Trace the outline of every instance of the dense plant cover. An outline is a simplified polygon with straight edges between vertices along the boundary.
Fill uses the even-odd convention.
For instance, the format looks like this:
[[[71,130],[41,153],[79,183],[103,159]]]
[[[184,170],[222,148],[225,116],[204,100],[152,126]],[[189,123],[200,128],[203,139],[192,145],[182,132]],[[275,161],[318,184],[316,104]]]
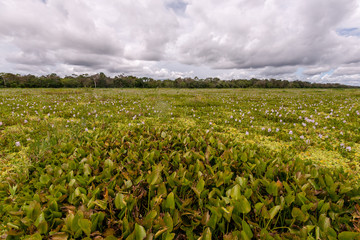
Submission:
[[[126,90],[58,89],[2,89],[0,93],[0,155],[2,171],[0,181],[0,219],[3,235],[8,239],[226,239],[358,239],[360,235],[360,135],[359,106],[360,92],[356,90],[206,90],[142,89]]]
[[[253,78],[249,80],[244,79],[222,80],[218,78],[212,78],[200,79],[196,77],[194,78],[178,78],[174,80],[155,80],[151,78],[120,75],[113,77],[109,77],[102,73],[91,75],[86,74],[60,77],[54,73],[45,76],[23,75],[8,73],[0,73],[0,88],[79,88],[83,87],[88,88],[356,88],[356,87],[334,83],[313,83],[301,81],[293,81],[270,79],[257,79]]]

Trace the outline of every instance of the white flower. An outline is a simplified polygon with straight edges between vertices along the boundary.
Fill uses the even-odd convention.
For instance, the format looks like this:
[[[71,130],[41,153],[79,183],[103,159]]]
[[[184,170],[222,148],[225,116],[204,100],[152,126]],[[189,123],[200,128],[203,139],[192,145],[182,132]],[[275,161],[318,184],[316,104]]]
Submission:
[[[271,128],[268,128],[268,132],[271,132]]]
[[[289,133],[291,135],[294,133],[290,130]]]
[[[16,143],[15,141],[15,146],[20,147],[20,145],[21,145],[19,141],[17,141]]]
[[[349,146],[347,147],[346,148],[347,151],[351,151],[351,147]]]
[[[301,134],[300,139],[304,139],[304,136],[302,135]]]
[[[249,135],[249,132],[247,130],[245,134],[248,135]]]
[[[28,122],[25,118],[24,123],[28,123]]]
[[[85,128],[85,131],[88,132],[89,131],[88,128]]]
[[[4,125],[2,124],[4,123],[0,122],[0,126]]]
[[[279,128],[276,128],[276,132],[279,132]]]
[[[306,124],[306,123],[302,123],[302,124],[305,128]]]

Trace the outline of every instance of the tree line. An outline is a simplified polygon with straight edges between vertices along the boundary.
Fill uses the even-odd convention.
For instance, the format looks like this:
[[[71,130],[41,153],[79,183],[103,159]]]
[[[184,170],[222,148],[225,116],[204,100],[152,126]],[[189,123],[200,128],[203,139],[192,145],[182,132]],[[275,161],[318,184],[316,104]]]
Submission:
[[[54,73],[48,75],[38,76],[27,74],[29,75],[24,75],[9,73],[0,73],[0,88],[352,88],[353,86],[344,85],[336,83],[312,83],[304,81],[294,81],[271,79],[259,79],[253,78],[249,80],[244,79],[221,80],[218,78],[210,78],[200,79],[196,77],[194,78],[178,78],[174,80],[157,80],[147,77],[141,77],[122,75],[111,77],[107,76],[103,73],[91,75],[86,74],[61,77]]]

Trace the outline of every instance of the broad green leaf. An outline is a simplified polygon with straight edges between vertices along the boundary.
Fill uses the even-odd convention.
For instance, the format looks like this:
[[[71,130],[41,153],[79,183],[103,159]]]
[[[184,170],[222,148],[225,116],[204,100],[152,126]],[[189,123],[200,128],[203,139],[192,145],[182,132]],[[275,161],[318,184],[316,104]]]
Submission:
[[[204,231],[202,236],[202,240],[211,240],[212,238],[212,233],[209,227],[204,230],[206,231]]]
[[[166,212],[164,217],[164,221],[167,227],[169,232],[171,232],[173,229],[173,221],[171,215],[167,212]]]
[[[331,227],[330,219],[328,217],[327,218],[325,214],[321,214],[319,218],[319,226],[322,231],[326,232],[329,230],[327,229]]]
[[[291,214],[293,218],[297,219],[298,220],[303,222],[306,221],[307,217],[306,216],[301,209],[300,209],[296,207],[295,206],[292,210]]]
[[[143,240],[146,236],[146,232],[143,226],[139,225],[136,222],[135,224],[135,240]]]
[[[162,169],[165,168],[160,164],[155,167],[155,168],[148,177],[147,179],[147,183],[148,181],[149,185],[152,185],[157,184],[160,179]]]
[[[51,180],[49,176],[46,174],[44,174],[40,176],[40,181],[42,184],[46,184]]]
[[[166,207],[172,210],[173,209],[175,209],[175,204],[174,193],[172,192],[169,194],[168,195],[165,202],[165,207]]]
[[[242,227],[244,232],[248,238],[248,239],[252,239],[253,235],[253,234],[250,227],[247,222],[243,220],[242,223]]]
[[[250,212],[251,210],[251,206],[249,202],[245,197],[241,195],[237,202],[238,203],[240,204],[237,204],[238,209],[241,213],[245,213],[245,214]]]
[[[278,194],[278,187],[275,181],[273,181],[266,186],[266,191],[270,194],[274,196],[277,196]]]
[[[126,203],[124,199],[124,195],[121,193],[117,193],[115,197],[115,206],[116,208],[121,210],[122,209],[125,207],[126,207]]]
[[[269,210],[270,218],[271,219],[273,219],[280,210],[281,208],[282,207],[278,205],[273,207]]]
[[[327,186],[329,187],[333,187],[334,183],[332,177],[330,175],[326,174],[325,177],[325,181]]]
[[[204,189],[205,183],[205,182],[202,177],[197,184],[196,187],[196,188],[201,195],[201,193]]]
[[[344,231],[345,232],[341,232],[338,236],[338,239],[341,240],[355,240],[360,239],[360,232],[356,232]]]
[[[91,232],[91,226],[92,224],[90,220],[86,219],[79,219],[78,223],[80,228],[81,228],[82,232],[83,230],[87,236],[89,236]]]

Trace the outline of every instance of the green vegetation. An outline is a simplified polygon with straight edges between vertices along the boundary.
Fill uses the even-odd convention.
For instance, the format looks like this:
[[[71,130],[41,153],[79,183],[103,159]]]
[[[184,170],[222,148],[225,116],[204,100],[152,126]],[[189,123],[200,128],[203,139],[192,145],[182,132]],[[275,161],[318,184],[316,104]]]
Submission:
[[[360,239],[360,101],[360,91],[355,89],[341,90],[310,90],[212,89],[202,90],[178,89],[1,89],[0,94],[0,166],[2,170],[0,178],[0,220],[3,237],[10,239],[197,239],[336,239]]]
[[[8,73],[0,73],[0,88],[359,88],[359,87],[344,85],[336,83],[313,83],[301,81],[293,81],[270,79],[259,79],[253,78],[249,80],[244,79],[221,80],[218,78],[212,78],[200,79],[196,77],[194,78],[178,78],[174,80],[164,79],[166,80],[157,80],[147,77],[141,77],[121,75],[113,77],[109,77],[102,73],[91,75],[86,74],[61,77],[54,73],[45,76],[23,75]]]

